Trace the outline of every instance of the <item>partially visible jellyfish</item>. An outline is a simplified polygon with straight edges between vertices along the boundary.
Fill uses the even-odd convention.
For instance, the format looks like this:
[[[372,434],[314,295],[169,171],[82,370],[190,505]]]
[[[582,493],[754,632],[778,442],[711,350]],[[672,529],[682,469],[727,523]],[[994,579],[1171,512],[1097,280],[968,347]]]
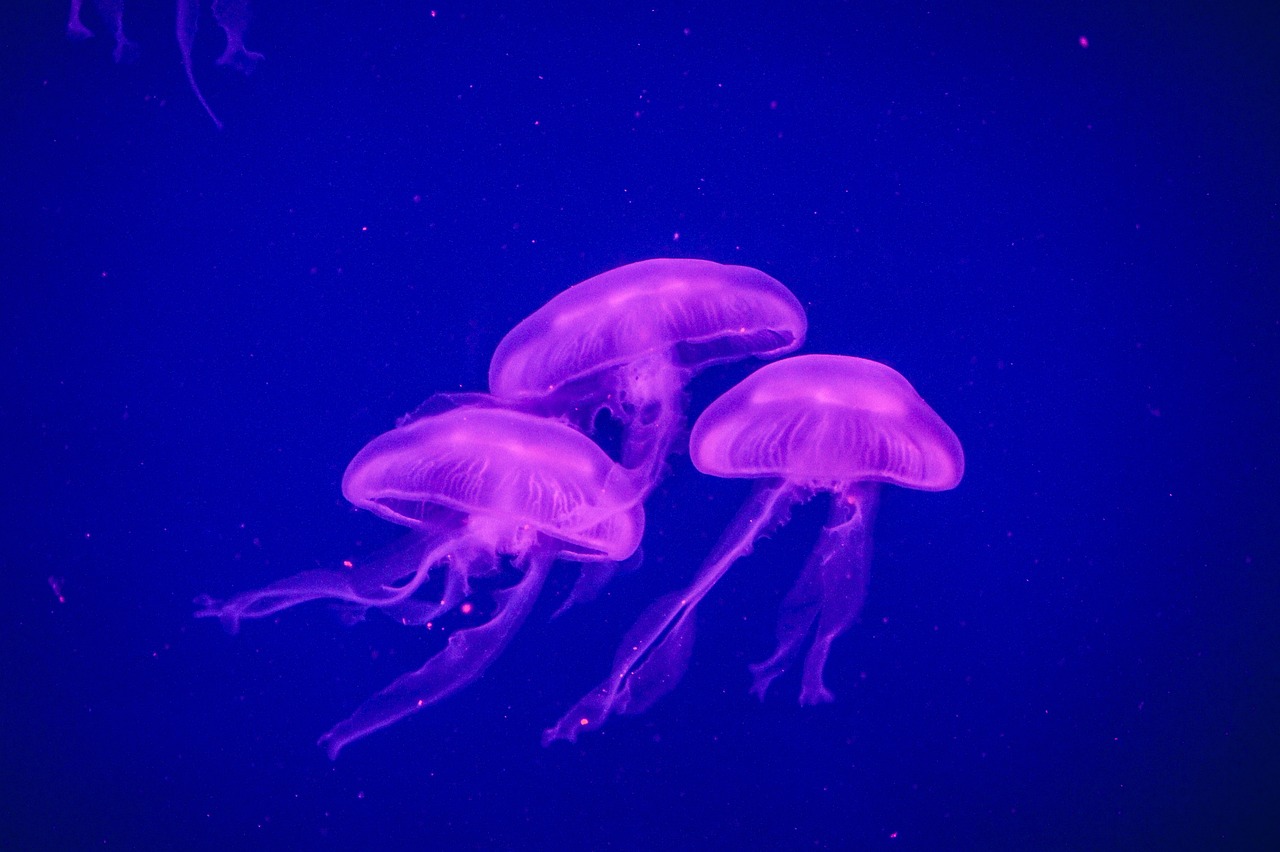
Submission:
[[[659,482],[667,456],[684,428],[685,388],[690,378],[706,367],[749,357],[774,358],[800,347],[808,327],[802,305],[784,285],[759,270],[702,260],[652,259],[609,270],[563,291],[508,332],[496,348],[489,371],[489,391],[498,398],[544,415],[566,418],[585,431],[592,431],[597,416],[606,409],[622,426],[621,463],[636,473],[645,495]]]
[[[224,50],[216,61],[218,65],[230,67],[246,75],[250,73],[263,58],[262,54],[247,49],[244,44],[244,35],[250,20],[248,0],[212,0],[212,10],[214,18],[224,32],[226,39]],[[223,125],[205,99],[195,79],[192,61],[192,51],[197,30],[200,7],[199,0],[177,0],[177,12],[176,33],[186,75],[193,92],[215,125],[221,130]]]
[[[102,19],[111,29],[114,40],[113,58],[116,63],[132,62],[137,58],[137,45],[126,36],[123,22],[124,0],[94,0],[94,5]],[[67,36],[76,40],[85,40],[93,37],[94,33],[82,20],[82,0],[71,0],[67,28]]]
[[[374,439],[356,455],[343,476],[342,493],[352,504],[414,530],[410,544],[391,556],[350,572],[312,570],[224,601],[201,598],[199,616],[220,618],[233,633],[242,619],[263,617],[306,601],[326,599],[359,609],[376,608],[408,624],[424,624],[458,606],[470,593],[473,578],[497,575],[506,561],[524,573],[516,584],[493,593],[494,611],[488,622],[453,633],[446,646],[420,669],[394,681],[319,739],[332,759],[347,744],[446,697],[477,679],[504,647],[531,610],[553,562],[560,559],[582,563],[618,561],[632,555],[641,540],[645,516],[632,478],[583,434],[557,421],[495,407],[462,407],[419,418]],[[447,572],[441,592],[432,600],[415,597],[438,567]]]
[[[219,65],[231,67],[245,74],[250,73],[263,58],[262,54],[247,49],[243,40],[250,21],[249,0],[212,0],[211,9],[213,17],[225,34],[226,44],[217,61]],[[195,79],[192,54],[200,13],[200,0],[176,0],[176,36],[186,77],[198,101],[218,128],[223,126],[205,99]],[[115,41],[113,57],[117,63],[132,61],[137,57],[137,45],[125,36],[123,17],[125,0],[92,0],[100,17],[111,27]],[[83,22],[82,13],[83,0],[71,0],[67,29],[68,37],[79,40],[91,38],[94,32]]]
[[[777,650],[765,661],[753,666],[753,692],[762,699],[770,683],[794,661],[806,639],[813,637],[803,667],[800,703],[815,704],[833,700],[822,676],[832,642],[858,617],[866,595],[871,547],[870,531],[881,482],[932,492],[954,488],[963,476],[964,458],[958,438],[900,374],[883,364],[847,356],[807,355],[767,364],[712,403],[694,424],[689,441],[692,460],[700,471],[717,477],[755,479],[755,488],[688,588],[660,599],[643,614],[621,644],[609,676],[544,734],[544,742],[576,738],[577,732],[599,727],[612,713],[640,713],[673,688],[685,671],[694,636],[694,609],[734,562],[750,553],[756,540],[787,521],[792,507],[823,491],[830,494],[829,516],[792,590],[785,596],[777,629]]]

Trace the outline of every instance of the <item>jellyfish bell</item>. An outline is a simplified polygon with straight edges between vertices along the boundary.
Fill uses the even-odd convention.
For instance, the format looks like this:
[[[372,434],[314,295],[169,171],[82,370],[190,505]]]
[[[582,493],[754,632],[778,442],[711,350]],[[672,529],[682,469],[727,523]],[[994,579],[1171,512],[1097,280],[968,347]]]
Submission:
[[[554,542],[557,554],[583,561],[621,560],[637,548],[643,529],[643,512],[632,479],[586,437],[556,421],[508,409],[466,407],[415,420],[374,439],[355,456],[344,474],[341,491],[350,502],[395,523],[416,528],[435,528],[452,522],[495,540],[532,530]]]
[[[693,639],[695,606],[734,562],[750,553],[756,540],[787,521],[792,507],[823,491],[831,494],[828,518],[796,582],[784,599],[777,629],[777,649],[770,658],[752,667],[754,693],[763,698],[770,683],[793,662],[807,637],[814,636],[803,667],[800,701],[805,705],[833,700],[822,678],[831,643],[857,618],[865,599],[871,548],[870,530],[881,482],[932,492],[956,487],[964,474],[964,453],[954,433],[899,373],[880,363],[846,356],[812,355],[789,358],[764,366],[709,405],[691,429],[690,452],[694,466],[707,475],[756,480],[753,491],[688,588],[662,598],[645,612],[624,642],[608,678],[543,735],[545,740],[574,739],[578,731],[600,726],[611,713],[639,712],[671,689],[683,673]]]
[[[321,737],[332,758],[347,744],[443,698],[478,678],[505,646],[531,609],[552,565],[558,558],[578,562],[607,562],[626,558],[639,546],[644,524],[643,509],[632,478],[585,436],[563,423],[497,407],[461,407],[417,419],[374,439],[356,455],[343,478],[343,492],[353,504],[414,530],[410,545],[355,571],[308,571],[222,602],[203,597],[198,615],[219,618],[233,631],[244,618],[259,618],[307,601],[325,599],[361,609],[378,609],[408,624],[425,624],[458,606],[470,593],[471,579],[497,573],[506,558],[523,573],[516,585],[494,592],[494,613],[486,623],[453,633],[446,647],[417,671],[402,676]],[[415,597],[434,570],[446,571],[442,591],[433,601]]]
[[[900,374],[882,363],[848,356],[806,355],[783,360],[757,371],[712,403],[695,424],[691,437],[691,455],[695,466],[703,473],[723,478],[780,479],[799,486],[837,490],[844,485],[863,482],[884,482],[918,490],[938,491],[956,488],[963,474],[964,454],[955,434]]]
[[[692,370],[752,355],[765,358],[782,355],[801,345],[807,326],[800,302],[779,282],[757,269],[692,259],[650,259],[615,268],[568,288],[516,326],[497,346],[489,371],[490,389],[496,396],[512,399],[536,397],[607,370],[652,357]]]
[[[706,367],[752,356],[769,360],[800,347],[808,327],[802,306],[793,294],[779,282],[759,270],[702,260],[650,259],[610,270],[563,291],[509,332],[498,345],[489,367],[490,393],[540,413],[568,418],[589,432],[599,412],[607,410],[622,424],[622,464],[640,473],[649,491],[658,482],[666,456],[683,429],[683,390],[691,377]]]

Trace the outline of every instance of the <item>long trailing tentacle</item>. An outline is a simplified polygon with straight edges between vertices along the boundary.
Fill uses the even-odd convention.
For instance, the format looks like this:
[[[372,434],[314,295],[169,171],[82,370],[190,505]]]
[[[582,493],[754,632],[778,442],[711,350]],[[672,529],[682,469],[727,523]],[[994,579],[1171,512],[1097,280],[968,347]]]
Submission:
[[[450,637],[446,646],[417,671],[404,675],[361,705],[351,716],[339,723],[319,739],[319,744],[325,747],[332,760],[346,745],[444,698],[479,678],[490,664],[500,653],[529,614],[550,570],[555,554],[539,551],[528,557],[524,575],[516,585],[495,593],[496,609],[491,619],[482,625],[458,631]]]
[[[641,713],[673,688],[685,672],[694,637],[694,612],[697,604],[737,560],[751,553],[756,541],[786,521],[792,506],[808,497],[808,490],[776,481],[762,481],[757,486],[690,585],[683,590],[663,597],[648,608],[624,638],[608,677],[543,734],[544,746],[559,739],[575,740],[579,732],[600,727],[611,714]]]

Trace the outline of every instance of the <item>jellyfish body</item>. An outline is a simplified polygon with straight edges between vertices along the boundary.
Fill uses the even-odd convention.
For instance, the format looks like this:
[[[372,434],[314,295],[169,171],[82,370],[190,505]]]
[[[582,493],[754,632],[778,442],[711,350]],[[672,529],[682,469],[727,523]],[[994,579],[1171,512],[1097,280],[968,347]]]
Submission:
[[[808,326],[801,304],[785,286],[759,270],[702,260],[650,259],[610,270],[563,291],[509,332],[495,350],[489,370],[489,391],[496,397],[540,414],[565,418],[589,433],[601,411],[607,411],[622,424],[621,463],[636,473],[645,495],[658,483],[667,456],[684,428],[684,389],[691,377],[706,367],[749,357],[774,358],[794,350],[802,343]]]
[[[694,608],[734,562],[750,553],[756,540],[787,520],[792,507],[822,491],[831,494],[829,516],[793,588],[785,596],[777,628],[777,649],[770,658],[752,667],[754,693],[763,698],[770,683],[794,661],[807,637],[813,637],[803,668],[800,702],[805,705],[833,700],[822,677],[831,643],[856,620],[866,596],[871,548],[870,530],[881,482],[932,492],[956,487],[964,473],[963,451],[954,433],[899,373],[880,363],[846,356],[810,355],[791,358],[764,366],[711,404],[694,425],[690,439],[691,458],[699,471],[718,477],[756,479],[755,489],[687,588],[660,599],[645,612],[623,642],[608,677],[544,734],[544,742],[575,738],[578,732],[600,726],[611,713],[638,713],[669,691],[683,674],[694,637]]]
[[[526,618],[554,561],[601,562],[624,559],[636,550],[643,533],[644,515],[632,479],[589,439],[562,423],[500,408],[463,407],[415,420],[372,440],[352,461],[343,477],[343,494],[355,505],[413,530],[409,544],[365,569],[350,571],[309,571],[221,602],[203,597],[198,615],[219,618],[234,632],[242,619],[262,617],[309,600],[333,600],[356,610],[379,609],[407,624],[424,624],[458,606],[470,593],[470,580],[498,572],[505,557],[524,574],[515,585],[494,593],[495,609],[489,622],[453,633],[446,647],[417,671],[405,675],[368,700],[320,739],[333,758],[343,746],[449,695],[478,678]],[[425,601],[415,595],[438,567],[447,572],[439,598]]]

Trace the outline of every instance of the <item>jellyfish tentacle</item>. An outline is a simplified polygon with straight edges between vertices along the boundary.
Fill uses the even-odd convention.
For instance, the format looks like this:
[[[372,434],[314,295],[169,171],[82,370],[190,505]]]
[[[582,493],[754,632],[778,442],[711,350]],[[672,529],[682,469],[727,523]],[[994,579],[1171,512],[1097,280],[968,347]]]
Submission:
[[[754,680],[750,692],[763,702],[771,682],[790,667],[809,633],[821,609],[821,568],[823,549],[815,548],[810,553],[795,583],[783,600],[776,629],[777,649],[767,660],[748,666]]]
[[[582,563],[579,568],[579,573],[568,595],[552,615],[552,619],[558,618],[574,606],[595,599],[599,593],[612,579],[618,571],[617,566],[604,563]]]
[[[365,702],[349,717],[336,725],[319,739],[332,760],[348,744],[444,698],[478,679],[504,648],[528,615],[545,581],[555,557],[553,553],[534,550],[528,557],[524,575],[516,585],[495,593],[496,609],[491,619],[479,626],[458,631],[450,637],[447,646],[416,671],[402,676]]]
[[[472,563],[457,559],[451,559],[448,563],[448,570],[443,591],[438,601],[428,601],[409,598],[394,604],[380,605],[376,607],[393,619],[405,625],[425,626],[440,616],[455,609],[470,593],[470,567]]]
[[[800,700],[802,706],[830,702],[835,698],[825,685],[823,675],[832,642],[856,621],[865,602],[869,580],[872,544],[871,529],[878,498],[878,486],[874,483],[855,483],[844,493],[834,495],[829,519],[821,534],[817,548],[821,553],[822,600],[815,636],[804,662]]]
[[[264,57],[261,53],[247,49],[244,43],[244,35],[248,27],[250,15],[247,0],[214,0],[211,8],[215,20],[224,32],[226,40],[225,49],[216,61],[220,65],[232,67],[244,74],[249,74]]]
[[[417,562],[417,568],[402,582],[403,572],[380,583],[377,593],[368,596],[372,606],[391,606],[405,601],[426,581],[435,565],[442,562],[449,564],[451,577],[460,574],[464,579],[467,575],[467,567],[475,560],[466,538],[445,538]],[[364,578],[366,583],[375,578]]]
[[[624,637],[613,663],[610,676],[576,703],[556,724],[543,733],[542,742],[544,746],[561,739],[573,742],[580,732],[599,728],[613,713],[624,714],[641,713],[677,685],[685,670],[692,648],[695,621],[690,600],[686,592],[675,592],[664,596],[649,606]]]
[[[641,713],[673,688],[683,674],[691,651],[694,633],[694,610],[699,602],[737,560],[751,553],[756,541],[787,521],[791,508],[809,496],[808,489],[772,480],[760,481],[690,585],[682,591],[666,595],[647,609],[624,639],[607,679],[584,697],[553,726],[544,732],[543,745],[562,739],[574,741],[579,732],[600,727],[611,714]]]
[[[405,560],[396,558],[405,554],[403,548],[366,569],[366,575],[323,569],[305,571],[270,584],[262,588],[237,595],[225,601],[220,601],[206,595],[195,599],[198,606],[197,617],[218,617],[230,633],[237,633],[241,620],[261,618],[309,601],[327,599],[350,603],[362,608],[389,607],[405,602],[427,578],[432,568],[446,559],[458,543],[452,536],[430,541],[414,540],[413,547],[424,546],[411,579],[407,583],[388,592],[385,583],[396,580],[408,573]],[[450,573],[462,572],[465,578],[466,565],[450,564]],[[441,607],[450,600],[447,593]],[[372,584],[380,591],[369,591]]]
[[[67,28],[67,36],[75,40],[85,40],[93,37],[94,33],[82,22],[82,0],[71,0]]]
[[[566,598],[551,616],[551,620],[558,618],[573,607],[594,600],[603,588],[617,576],[637,571],[643,564],[644,558],[643,549],[637,549],[632,555],[621,561],[601,561],[581,562],[577,579]]]
[[[127,64],[136,60],[139,48],[125,33],[123,20],[124,4],[123,0],[95,0],[94,5],[102,21],[110,26],[114,40],[113,59],[118,64]],[[82,0],[71,0],[67,29],[68,36],[76,41],[91,38],[95,35],[82,21]]]
[[[221,65],[232,67],[245,74],[249,74],[263,57],[260,53],[246,49],[243,38],[249,22],[248,6],[245,0],[215,0],[212,6],[213,17],[225,33],[226,47],[216,62]],[[193,66],[192,53],[198,28],[200,10],[198,0],[177,0],[176,35],[185,74],[196,98],[219,130],[223,129],[223,125],[205,98],[196,80]]]
[[[750,691],[763,701],[771,682],[790,667],[804,642],[813,632],[813,640],[804,663],[800,703],[806,705],[831,702],[835,696],[824,685],[823,674],[832,641],[847,630],[861,612],[867,593],[871,552],[870,528],[878,500],[878,486],[874,483],[854,483],[833,494],[827,520],[794,586],[784,598],[776,630],[777,648],[768,659],[749,667],[754,680]]]
[[[215,125],[219,130],[223,129],[223,125],[206,100],[195,78],[192,55],[195,38],[198,27],[199,7],[197,0],[177,0],[176,36],[180,51],[183,67],[190,86],[197,99]]]

